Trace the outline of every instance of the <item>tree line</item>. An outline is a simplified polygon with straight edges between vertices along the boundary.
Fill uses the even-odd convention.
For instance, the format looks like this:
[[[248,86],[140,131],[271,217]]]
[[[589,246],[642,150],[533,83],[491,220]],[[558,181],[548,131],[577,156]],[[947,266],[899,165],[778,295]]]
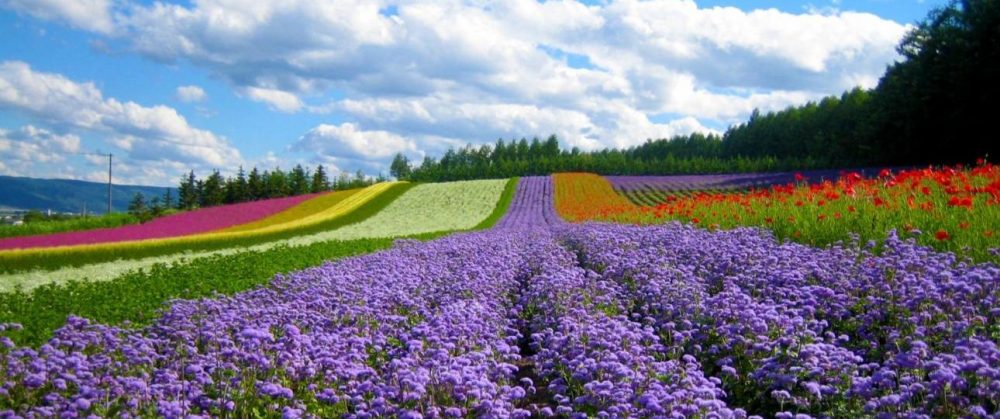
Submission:
[[[1000,94],[1000,0],[955,0],[933,11],[904,37],[897,49],[902,59],[890,65],[874,89],[856,88],[836,96],[766,114],[755,110],[746,122],[730,127],[723,135],[693,134],[666,139],[647,140],[644,144],[626,149],[607,149],[588,152],[562,149],[555,135],[544,139],[498,140],[495,144],[451,149],[438,159],[427,156],[421,162],[410,162],[405,155],[397,154],[390,165],[391,175],[403,180],[434,181],[537,175],[563,171],[586,171],[610,175],[652,175],[694,173],[749,172],[873,166],[911,166],[961,163],[996,154],[998,141],[992,137],[992,119],[984,114]]]
[[[353,176],[346,172],[341,172],[338,176],[331,178],[325,168],[320,164],[314,171],[301,165],[297,165],[287,172],[279,168],[263,171],[254,166],[248,174],[241,165],[235,176],[225,177],[217,169],[204,178],[198,178],[193,171],[182,177],[174,195],[174,189],[168,189],[162,198],[155,196],[147,200],[143,194],[137,193],[130,202],[128,212],[144,220],[163,215],[174,210],[185,210],[237,203],[338,190],[366,187],[374,183],[388,180],[380,174],[377,178],[368,178],[360,169]]]

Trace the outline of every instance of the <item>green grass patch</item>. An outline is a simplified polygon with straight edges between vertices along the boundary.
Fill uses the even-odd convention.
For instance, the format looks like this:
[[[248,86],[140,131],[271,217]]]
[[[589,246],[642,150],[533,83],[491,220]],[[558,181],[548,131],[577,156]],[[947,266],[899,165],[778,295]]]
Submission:
[[[0,238],[5,238],[66,232],[91,230],[101,228],[112,228],[130,224],[135,224],[140,222],[139,218],[126,213],[112,213],[107,215],[80,217],[62,220],[42,221],[35,221],[19,225],[0,225]]]
[[[516,189],[519,179],[519,177],[513,177],[508,180],[502,193],[500,198],[491,214],[476,226],[472,230],[480,230],[492,228],[507,212],[513,200]]]

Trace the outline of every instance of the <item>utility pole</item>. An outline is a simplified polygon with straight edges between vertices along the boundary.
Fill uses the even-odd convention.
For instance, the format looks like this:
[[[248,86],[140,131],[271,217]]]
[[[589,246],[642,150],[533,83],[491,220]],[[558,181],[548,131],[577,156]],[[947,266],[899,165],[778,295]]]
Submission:
[[[112,212],[112,162],[113,154],[109,153],[108,156],[108,205],[107,212],[109,216]]]

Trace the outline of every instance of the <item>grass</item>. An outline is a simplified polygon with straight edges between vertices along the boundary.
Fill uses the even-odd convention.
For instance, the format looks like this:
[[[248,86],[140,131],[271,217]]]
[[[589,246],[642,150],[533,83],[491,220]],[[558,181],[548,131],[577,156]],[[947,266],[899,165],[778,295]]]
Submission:
[[[46,221],[36,221],[19,225],[0,225],[0,238],[5,238],[65,232],[89,230],[101,228],[110,228],[139,223],[139,218],[127,213],[112,213],[106,215],[82,217],[76,217],[71,219]]]
[[[499,200],[490,215],[473,228],[473,230],[481,230],[491,228],[506,214],[513,200],[516,189],[519,179],[519,177],[513,177],[508,180],[506,184]]]

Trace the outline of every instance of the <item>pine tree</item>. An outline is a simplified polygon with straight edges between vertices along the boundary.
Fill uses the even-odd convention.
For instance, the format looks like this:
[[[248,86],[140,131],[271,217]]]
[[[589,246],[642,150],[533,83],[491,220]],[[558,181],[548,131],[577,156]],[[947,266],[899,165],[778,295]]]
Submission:
[[[134,216],[141,218],[147,211],[147,207],[144,196],[141,192],[137,192],[133,197],[128,206],[128,213]]]
[[[190,171],[188,175],[182,179],[178,189],[178,209],[192,209],[197,206],[200,200],[196,177],[195,176],[193,171]]]
[[[390,175],[399,180],[407,180],[411,173],[410,164],[406,156],[401,153],[397,153],[393,159],[390,168]]]
[[[172,208],[174,204],[173,200],[172,189],[168,188],[165,193],[162,201],[163,203],[163,207],[166,209]]]
[[[249,174],[247,182],[247,194],[248,200],[258,200],[264,197],[265,186],[258,168],[254,167]]]
[[[313,175],[310,189],[312,193],[316,193],[326,191],[330,189],[330,183],[326,172],[323,165],[319,165]]]
[[[209,207],[223,204],[225,199],[225,193],[223,187],[224,180],[218,170],[214,170],[212,174],[207,178],[203,182],[200,195],[201,199],[200,202],[202,207]]]
[[[310,186],[309,175],[305,169],[298,163],[291,171],[289,174],[289,184],[290,194],[294,196],[304,194],[309,192]]]

